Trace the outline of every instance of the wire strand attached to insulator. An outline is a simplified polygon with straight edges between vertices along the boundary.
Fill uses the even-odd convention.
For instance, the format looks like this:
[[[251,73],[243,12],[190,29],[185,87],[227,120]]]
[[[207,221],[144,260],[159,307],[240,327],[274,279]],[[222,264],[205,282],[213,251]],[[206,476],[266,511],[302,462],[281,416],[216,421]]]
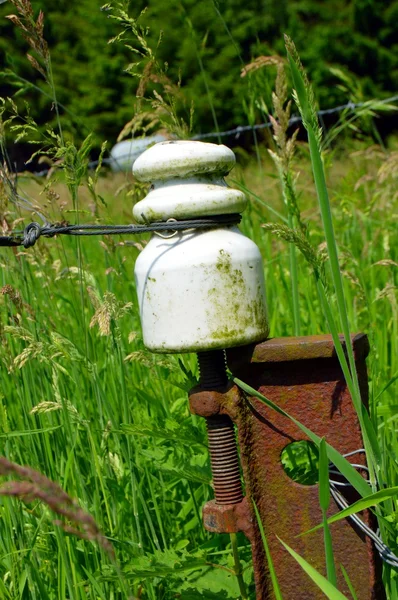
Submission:
[[[51,224],[47,223],[42,226],[38,222],[33,222],[27,225],[23,232],[15,232],[11,235],[7,236],[0,236],[0,246],[6,247],[21,246],[28,248],[32,247],[40,237],[52,237],[56,235],[86,236],[103,235],[133,235],[147,233],[149,232],[161,235],[159,232],[170,232],[170,235],[161,237],[172,237],[177,233],[183,231],[200,229],[204,230],[237,225],[241,220],[241,214],[228,214],[224,215],[217,215],[206,218],[181,220],[171,219],[167,221],[155,222],[142,225],[131,224],[129,225],[103,225],[89,224],[65,225]]]

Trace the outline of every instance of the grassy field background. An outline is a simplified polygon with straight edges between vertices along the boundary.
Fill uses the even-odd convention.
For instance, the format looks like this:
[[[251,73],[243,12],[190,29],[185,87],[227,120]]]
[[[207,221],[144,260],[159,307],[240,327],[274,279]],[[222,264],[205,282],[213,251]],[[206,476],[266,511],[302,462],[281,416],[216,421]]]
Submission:
[[[53,524],[54,513],[32,493],[29,503],[7,496],[0,497],[0,598],[28,600],[118,600],[124,598],[197,600],[241,598],[228,536],[205,533],[201,521],[201,506],[212,494],[204,421],[188,414],[187,392],[196,378],[195,356],[155,356],[143,348],[133,276],[134,262],[147,236],[140,239],[114,237],[40,240],[32,250],[1,249],[0,339],[0,454],[17,463],[33,467],[63,487],[95,521],[114,549],[116,560],[110,556],[104,539],[78,514],[80,537]],[[398,199],[396,181],[398,154],[394,139],[386,149],[366,139],[359,141],[348,140],[324,154],[351,329],[369,334],[371,352],[368,361],[370,384],[370,408],[384,453],[384,479],[388,485],[398,485],[396,454],[398,443],[396,430],[398,353],[397,284],[398,258],[397,229]],[[260,228],[263,223],[278,220],[268,207],[285,214],[277,173],[265,149],[260,146],[260,163],[238,151],[238,165],[229,177],[229,183],[250,189],[250,204],[243,217],[242,231],[258,244],[263,256],[272,336],[294,335],[288,244]],[[146,191],[135,187],[130,175],[103,174],[97,184],[102,200],[95,203],[85,187],[79,190],[79,220],[130,223],[132,203]],[[299,143],[294,165],[302,219],[309,225],[309,239],[316,248],[324,243],[306,144]],[[62,182],[43,190],[44,182],[21,176],[18,183],[20,194],[35,201],[50,220],[76,220],[76,212]],[[304,335],[327,332],[310,267],[298,253],[300,333]],[[250,599],[254,596],[248,541],[239,536],[240,557]],[[31,216],[3,199],[2,216],[9,224],[22,216],[27,223]],[[397,505],[389,502],[390,546],[396,550]],[[388,571],[384,576],[391,599],[396,593],[395,574]]]

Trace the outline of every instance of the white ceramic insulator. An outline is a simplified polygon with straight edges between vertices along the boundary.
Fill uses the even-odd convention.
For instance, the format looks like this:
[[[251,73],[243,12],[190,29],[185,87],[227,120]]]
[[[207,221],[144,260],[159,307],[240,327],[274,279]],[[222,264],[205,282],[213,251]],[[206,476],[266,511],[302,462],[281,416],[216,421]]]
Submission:
[[[167,239],[154,235],[136,260],[135,274],[144,343],[153,352],[189,352],[238,346],[265,339],[269,335],[262,259],[257,246],[233,225],[210,230],[187,230]],[[134,166],[134,174],[138,180],[152,182],[151,190],[146,198],[134,206],[134,215],[138,221],[158,221],[170,218],[185,219],[241,212],[247,203],[242,192],[228,188],[223,178],[233,167],[235,160],[233,152],[224,146],[197,142],[165,142],[153,146],[138,158]]]
[[[200,142],[184,141],[171,141],[156,144],[140,156],[135,162],[133,168],[134,176],[140,181],[152,183],[150,191],[144,200],[136,204],[133,209],[134,218],[140,223],[161,221],[170,218],[182,219],[243,212],[247,204],[246,196],[240,191],[228,188],[223,178],[235,165],[235,154],[225,146]]]
[[[125,172],[130,171],[136,159],[151,145],[166,140],[165,134],[157,134],[148,137],[126,140],[119,142],[113,146],[110,152],[110,158],[109,163],[113,171],[118,172]]]

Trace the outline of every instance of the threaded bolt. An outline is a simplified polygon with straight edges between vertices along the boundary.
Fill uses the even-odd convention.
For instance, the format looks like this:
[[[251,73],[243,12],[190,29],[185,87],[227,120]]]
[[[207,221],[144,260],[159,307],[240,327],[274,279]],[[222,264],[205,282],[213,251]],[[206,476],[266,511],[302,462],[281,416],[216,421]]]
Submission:
[[[239,503],[243,498],[238,455],[233,422],[228,416],[221,415],[207,418],[209,449],[216,503],[219,504],[232,504]]]
[[[216,504],[235,504],[240,502],[243,498],[239,461],[233,422],[227,415],[219,415],[206,418],[208,431],[209,448]],[[221,350],[197,353],[200,375],[200,385],[203,389],[210,390],[219,389],[225,387],[228,381],[226,370],[225,352]]]
[[[200,377],[200,381],[199,383],[202,389],[211,390],[224,387],[228,381],[226,370],[226,363],[225,352],[222,350],[216,350],[212,351],[205,351],[197,353]]]

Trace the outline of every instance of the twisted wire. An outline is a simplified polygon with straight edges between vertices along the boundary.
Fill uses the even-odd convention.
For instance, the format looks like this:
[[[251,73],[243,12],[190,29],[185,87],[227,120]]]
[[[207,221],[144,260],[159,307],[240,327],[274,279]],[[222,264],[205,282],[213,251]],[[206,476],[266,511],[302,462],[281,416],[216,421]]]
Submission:
[[[232,129],[221,131],[214,131],[198,134],[191,137],[192,140],[199,140],[235,136],[236,140],[245,132],[256,131],[269,128],[273,125],[268,121],[263,123],[252,125],[239,125]],[[369,104],[370,100],[369,101],[353,103],[351,100],[346,103],[329,109],[322,109],[317,112],[319,118],[330,115],[342,112],[346,110],[351,111]],[[103,158],[101,163],[111,165],[125,159],[131,159],[131,152],[116,158],[115,157]],[[390,103],[394,103],[398,101],[398,94],[384,99],[376,99],[377,102],[382,105]],[[302,121],[301,115],[293,115],[289,120],[289,127]],[[33,175],[37,177],[45,177],[50,169],[49,167],[40,171],[33,172]],[[93,169],[99,164],[98,160],[88,162],[88,168]]]
[[[398,569],[398,558],[394,553],[381,539],[379,530],[373,531],[357,514],[353,514],[346,517],[349,519],[368,537],[372,540],[382,560],[391,566]],[[329,479],[331,495],[340,509],[343,510],[349,507],[350,505],[337,487],[346,487],[351,485],[347,482],[340,482]],[[343,455],[345,458],[360,453],[364,453],[365,449],[359,449]],[[351,464],[356,468],[368,471],[366,466],[358,464]],[[332,468],[330,468],[328,473],[340,473]]]
[[[127,225],[110,225],[88,224],[67,225],[47,224],[41,226],[38,222],[33,222],[27,225],[23,232],[16,232],[8,236],[0,236],[0,246],[6,247],[21,246],[28,248],[32,247],[40,237],[52,237],[60,234],[65,235],[80,236],[140,234],[150,232],[161,235],[163,235],[159,232],[170,232],[172,236],[179,231],[184,231],[192,229],[212,229],[224,226],[228,226],[237,225],[241,219],[241,215],[237,214],[229,214],[225,215],[218,215],[207,218],[180,220],[170,219],[167,221],[155,222],[142,225],[131,224]]]

